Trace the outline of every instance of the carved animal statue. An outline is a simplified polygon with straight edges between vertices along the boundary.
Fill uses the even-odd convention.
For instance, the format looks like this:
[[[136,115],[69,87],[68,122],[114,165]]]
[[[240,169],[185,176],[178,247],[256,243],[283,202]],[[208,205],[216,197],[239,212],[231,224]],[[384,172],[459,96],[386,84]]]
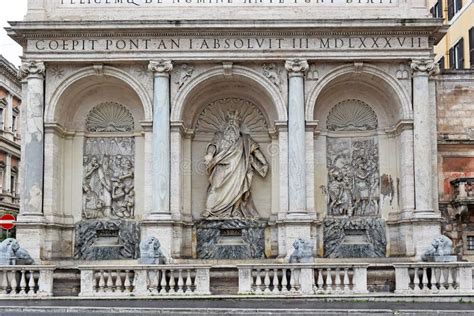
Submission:
[[[431,247],[426,251],[422,257],[423,260],[427,260],[428,257],[435,257],[448,256],[452,254],[452,241],[447,237],[443,235],[441,235],[433,240],[431,244]]]
[[[160,249],[161,245],[158,239],[154,237],[149,237],[144,240],[140,242],[140,255],[139,264],[166,264],[166,258],[163,254]]]
[[[11,238],[7,238],[2,242],[0,244],[0,265],[30,265],[34,263],[34,261],[25,249],[21,248],[19,244],[15,239]]]
[[[312,241],[299,238],[293,243],[294,250],[291,256],[290,257],[290,263],[309,263],[313,261],[313,245]]]

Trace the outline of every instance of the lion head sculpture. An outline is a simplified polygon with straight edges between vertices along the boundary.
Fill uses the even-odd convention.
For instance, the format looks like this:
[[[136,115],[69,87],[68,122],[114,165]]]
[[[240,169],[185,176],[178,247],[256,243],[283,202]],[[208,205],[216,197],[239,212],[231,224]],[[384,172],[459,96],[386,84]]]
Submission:
[[[428,257],[437,257],[448,256],[452,254],[452,241],[447,237],[443,235],[441,235],[433,240],[431,244],[431,247],[426,251],[422,257],[422,259],[426,261]]]
[[[290,263],[308,263],[313,261],[313,251],[314,247],[312,241],[299,238],[299,239],[295,240],[293,244],[294,251],[290,257]]]
[[[30,265],[34,263],[34,261],[25,249],[21,248],[17,240],[13,238],[8,238],[0,243],[0,265]]]
[[[149,237],[140,242],[140,255],[139,264],[166,264],[166,258],[163,254],[160,249],[161,245],[158,239],[154,237]]]

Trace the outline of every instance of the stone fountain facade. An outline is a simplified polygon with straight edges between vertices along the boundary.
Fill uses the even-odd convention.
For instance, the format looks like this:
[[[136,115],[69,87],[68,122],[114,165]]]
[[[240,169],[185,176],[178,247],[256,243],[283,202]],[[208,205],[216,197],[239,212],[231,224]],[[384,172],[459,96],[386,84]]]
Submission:
[[[24,47],[24,62],[20,69],[23,87],[24,112],[21,213],[18,219],[17,238],[37,262],[138,260],[140,241],[152,236],[159,240],[163,256],[175,262],[192,259],[199,263],[208,259],[241,262],[249,259],[289,261],[295,240],[304,240],[311,244],[314,258],[370,258],[376,260],[386,257],[420,258],[440,230],[440,214],[437,207],[436,160],[436,107],[433,77],[438,69],[432,58],[433,43],[440,37],[441,22],[430,18],[422,0],[359,3],[342,1],[289,3],[265,1],[253,4],[242,1],[212,3],[132,1],[110,4],[59,0],[31,1],[24,22],[12,22],[8,33]],[[363,18],[353,19],[355,13],[364,11]]]

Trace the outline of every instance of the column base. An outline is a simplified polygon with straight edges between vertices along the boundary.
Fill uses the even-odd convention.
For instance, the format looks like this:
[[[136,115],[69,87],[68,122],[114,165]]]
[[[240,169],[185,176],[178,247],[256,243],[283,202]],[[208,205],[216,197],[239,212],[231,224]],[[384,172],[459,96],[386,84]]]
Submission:
[[[315,249],[317,249],[316,244],[316,239],[313,233],[312,226],[315,220],[314,216],[309,215],[307,212],[304,214],[288,214],[285,220],[277,222],[278,228],[278,257],[289,261],[289,258],[294,251],[293,244],[297,239],[311,240],[313,243]]]
[[[172,222],[173,220],[171,213],[167,212],[160,213],[156,212],[157,213],[150,213],[146,215],[144,221],[147,222]]]
[[[172,259],[173,249],[174,244],[180,241],[175,240],[175,232],[173,222],[170,215],[165,221],[164,217],[160,217],[160,220],[152,219],[154,220],[147,219],[141,223],[141,240],[144,240],[149,237],[154,237],[158,239],[161,245],[161,250],[170,263]]]
[[[46,220],[43,214],[22,214],[20,213],[17,217],[17,223],[32,224],[45,224],[46,222]]]

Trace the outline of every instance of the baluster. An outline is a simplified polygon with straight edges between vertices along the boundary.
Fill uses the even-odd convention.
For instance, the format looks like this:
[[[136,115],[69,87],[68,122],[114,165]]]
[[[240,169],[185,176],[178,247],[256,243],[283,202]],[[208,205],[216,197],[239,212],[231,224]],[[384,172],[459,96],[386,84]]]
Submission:
[[[418,273],[418,269],[416,266],[414,269],[414,281],[413,279],[414,286],[414,290],[415,292],[420,291],[420,282]]]
[[[447,279],[448,283],[448,291],[454,291],[454,281],[452,273],[453,270],[451,268],[447,267],[448,277]]]
[[[99,289],[98,292],[103,293],[105,292],[105,287],[104,272],[105,271],[101,270],[99,272],[99,280],[98,285]]]
[[[177,293],[182,294],[184,293],[183,288],[184,282],[182,276],[182,269],[179,269],[178,272],[178,288]]]
[[[445,285],[445,272],[443,268],[441,266],[440,268],[440,286],[439,290],[441,291],[445,291],[446,290]]]
[[[283,293],[287,293],[288,291],[287,287],[288,283],[287,276],[287,269],[283,268],[282,271],[281,288],[281,292]]]
[[[125,278],[124,285],[125,291],[126,293],[130,293],[131,292],[131,288],[130,275],[129,277],[130,270],[125,270]]]
[[[191,273],[190,269],[187,269],[186,282],[185,284],[186,288],[185,293],[188,294],[192,294],[193,292],[192,286]]]
[[[295,275],[294,268],[290,268],[290,293],[295,293],[296,291],[295,284],[296,286],[296,280]]]
[[[330,267],[329,267],[325,270],[327,271],[326,280],[326,289],[325,289],[327,293],[333,292],[332,291],[332,283],[333,285],[332,278],[332,272]]]
[[[264,293],[270,293],[270,281],[269,270],[270,269],[266,268],[264,273]]]
[[[341,285],[340,287],[341,282],[340,273],[340,268],[337,267],[335,270],[335,292],[338,293],[341,291]]]
[[[164,294],[168,293],[167,288],[166,271],[164,268],[162,271],[161,269],[161,282],[160,286],[161,288],[159,292],[160,294]]]
[[[149,279],[149,290],[152,295],[157,295],[159,294],[160,276],[160,270],[147,270],[147,272]]]
[[[25,270],[21,269],[23,270],[20,270],[20,290],[19,294],[22,295],[26,295],[26,285],[27,285],[26,281]]]
[[[432,286],[432,290],[439,290],[440,288],[440,279],[441,269],[438,267],[434,267],[436,268],[433,268],[434,277],[432,278],[434,283],[434,286]]]
[[[349,268],[344,268],[344,276],[343,281],[344,289],[344,293],[347,294],[350,292],[350,283],[349,274],[348,272]]]
[[[2,279],[1,290],[1,294],[7,294],[8,292],[8,271],[6,270],[2,270]]]
[[[36,284],[34,276],[34,271],[32,270],[29,271],[28,289],[28,295],[33,296],[36,294]]]
[[[11,283],[10,281],[11,290],[10,294],[12,295],[16,295],[18,293],[16,276],[16,272],[15,270],[11,270],[12,274]]]
[[[112,274],[112,270],[108,270],[104,273],[106,273],[106,280],[107,278],[106,287],[106,292],[114,292],[113,283]]]
[[[324,291],[324,285],[323,270],[322,268],[318,268],[318,275],[317,286],[318,292]]]
[[[116,273],[115,287],[116,291],[120,293],[124,293],[124,290],[122,281],[121,270],[117,270]]]
[[[170,288],[169,293],[176,293],[175,284],[176,286],[174,275],[174,270],[171,269],[170,271],[170,275],[169,288]]]
[[[423,267],[422,280],[422,289],[426,291],[427,290],[429,290],[428,285],[429,282],[427,272],[427,267]]]
[[[260,274],[260,269],[256,269],[256,273],[255,288],[255,293],[260,294],[261,294],[262,290],[261,288],[262,282]]]

